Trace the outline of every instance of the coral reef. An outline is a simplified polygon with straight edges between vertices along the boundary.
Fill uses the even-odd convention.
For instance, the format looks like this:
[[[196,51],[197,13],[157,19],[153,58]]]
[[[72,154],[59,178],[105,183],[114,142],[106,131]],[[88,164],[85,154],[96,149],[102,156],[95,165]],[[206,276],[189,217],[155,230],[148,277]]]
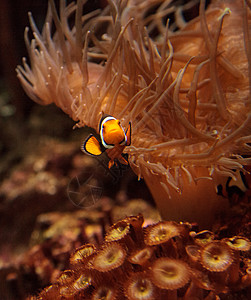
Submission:
[[[0,289],[1,299],[16,300],[26,299],[27,295],[37,293],[37,291],[55,281],[62,271],[69,268],[69,262],[70,254],[84,243],[92,243],[97,247],[102,244],[105,233],[114,221],[121,219],[121,211],[126,215],[138,214],[139,212],[143,212],[145,216],[145,225],[158,221],[160,217],[156,209],[151,206],[141,199],[132,199],[122,205],[115,204],[110,198],[103,197],[95,207],[79,210],[72,212],[53,212],[41,214],[38,217],[32,232],[29,244],[29,249],[23,249],[21,255],[13,254],[11,247],[5,254],[1,248],[0,259],[0,279],[2,283]]]
[[[246,237],[236,236],[219,240],[216,235],[209,231],[196,232],[190,223],[178,223],[170,221],[163,221],[143,227],[144,219],[141,214],[135,217],[131,216],[119,221],[111,226],[106,233],[103,243],[98,247],[93,244],[85,244],[76,249],[71,255],[70,260],[71,267],[60,274],[53,284],[42,291],[37,297],[34,296],[28,299],[129,299],[138,300],[159,299],[163,300],[186,299],[227,299],[242,290],[241,295],[248,297],[251,281],[251,258],[250,253],[251,243]]]
[[[215,188],[221,180],[230,177],[237,179],[233,170],[243,170],[243,166],[250,164],[250,76],[250,34],[248,26],[251,14],[245,1],[212,1],[205,12],[205,0],[200,1],[200,16],[186,23],[182,11],[192,9],[198,1],[191,1],[185,5],[178,7],[168,1],[155,0],[151,1],[109,1],[109,5],[102,11],[94,11],[82,16],[84,4],[81,0],[65,5],[65,1],[60,1],[60,13],[58,17],[54,1],[50,0],[45,24],[40,34],[31,15],[29,16],[34,38],[30,41],[28,37],[28,29],[25,30],[25,39],[32,67],[23,59],[23,66],[17,68],[18,77],[28,95],[43,106],[53,102],[77,122],[76,127],[89,126],[97,131],[99,120],[103,112],[112,115],[121,120],[123,127],[132,122],[132,144],[124,151],[128,153],[130,165],[139,178],[144,178],[155,199],[163,218],[187,221],[198,221],[203,227],[210,226],[221,211],[226,212],[228,205],[227,200],[216,195]],[[177,20],[168,27],[165,20],[174,14]]]

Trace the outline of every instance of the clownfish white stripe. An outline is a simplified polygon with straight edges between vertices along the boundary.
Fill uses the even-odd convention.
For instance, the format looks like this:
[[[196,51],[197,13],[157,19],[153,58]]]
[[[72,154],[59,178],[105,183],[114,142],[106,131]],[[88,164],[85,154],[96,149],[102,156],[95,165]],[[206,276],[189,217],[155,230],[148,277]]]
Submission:
[[[110,117],[106,117],[102,122],[100,126],[100,135],[101,141],[104,147],[109,149],[113,148],[113,145],[110,145],[106,144],[106,142],[104,140],[103,130],[104,126],[105,123],[110,120],[116,120],[116,118],[109,116]]]

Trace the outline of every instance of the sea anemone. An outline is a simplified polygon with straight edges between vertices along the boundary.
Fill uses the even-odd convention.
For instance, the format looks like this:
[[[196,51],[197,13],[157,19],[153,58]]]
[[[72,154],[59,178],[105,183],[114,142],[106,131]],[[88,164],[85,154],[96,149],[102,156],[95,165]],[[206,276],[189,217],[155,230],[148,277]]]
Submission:
[[[201,0],[199,16],[186,24],[182,17],[182,7],[176,8],[168,0],[128,1],[110,0],[104,11],[94,11],[82,16],[83,1],[71,2],[67,7],[64,0],[60,1],[60,13],[58,17],[54,1],[50,0],[45,24],[40,34],[31,15],[29,16],[34,38],[29,42],[27,27],[25,31],[25,40],[29,54],[31,68],[25,60],[17,69],[18,77],[28,95],[39,104],[46,105],[53,102],[77,122],[76,127],[90,126],[97,131],[101,113],[110,114],[121,120],[122,125],[126,127],[131,120],[133,132],[131,145],[125,148],[132,169],[140,178],[144,178],[164,219],[196,221],[203,227],[210,225],[217,214],[227,208],[227,200],[215,194],[215,188],[223,178],[231,177],[236,179],[234,170],[243,170],[243,166],[250,164],[251,121],[250,106],[251,58],[249,23],[251,16],[250,10],[245,1],[213,1],[205,12],[205,0]],[[175,12],[177,24],[182,28],[176,32],[171,31],[176,26],[163,23],[170,14]],[[75,13],[75,24],[69,22]]]

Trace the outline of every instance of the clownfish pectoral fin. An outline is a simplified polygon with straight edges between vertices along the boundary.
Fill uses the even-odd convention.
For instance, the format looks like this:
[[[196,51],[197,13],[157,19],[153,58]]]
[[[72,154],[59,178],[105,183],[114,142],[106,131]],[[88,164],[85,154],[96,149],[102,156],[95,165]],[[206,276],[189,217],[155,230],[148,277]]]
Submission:
[[[98,156],[102,154],[102,152],[101,148],[100,143],[97,138],[93,135],[92,134],[88,136],[86,140],[84,140],[81,146],[81,150],[86,153],[93,156]]]
[[[126,131],[126,137],[127,139],[126,146],[130,146],[131,142],[131,122],[129,122],[129,125]]]

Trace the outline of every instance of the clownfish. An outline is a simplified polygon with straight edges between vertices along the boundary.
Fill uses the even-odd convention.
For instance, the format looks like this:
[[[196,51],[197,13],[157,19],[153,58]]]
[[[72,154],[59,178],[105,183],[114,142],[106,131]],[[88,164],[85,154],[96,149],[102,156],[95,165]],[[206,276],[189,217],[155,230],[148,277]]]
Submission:
[[[97,134],[97,137],[91,134],[84,140],[81,146],[81,150],[85,153],[94,156],[98,156],[105,152],[110,159],[108,166],[109,170],[114,164],[117,165],[116,160],[123,164],[128,165],[128,161],[122,156],[123,151],[125,147],[131,145],[131,122],[129,122],[129,126],[125,132],[119,120],[109,115],[104,114],[101,119],[99,125],[99,137]]]
[[[235,181],[232,177],[228,177],[225,182],[218,185],[217,184],[216,190],[217,194],[224,197],[230,199],[230,201],[234,199],[234,196],[240,197],[245,195],[250,189],[250,187],[248,181],[248,176],[245,176],[242,171],[236,171],[235,174],[236,179]],[[250,172],[246,173],[249,174],[249,173]]]

